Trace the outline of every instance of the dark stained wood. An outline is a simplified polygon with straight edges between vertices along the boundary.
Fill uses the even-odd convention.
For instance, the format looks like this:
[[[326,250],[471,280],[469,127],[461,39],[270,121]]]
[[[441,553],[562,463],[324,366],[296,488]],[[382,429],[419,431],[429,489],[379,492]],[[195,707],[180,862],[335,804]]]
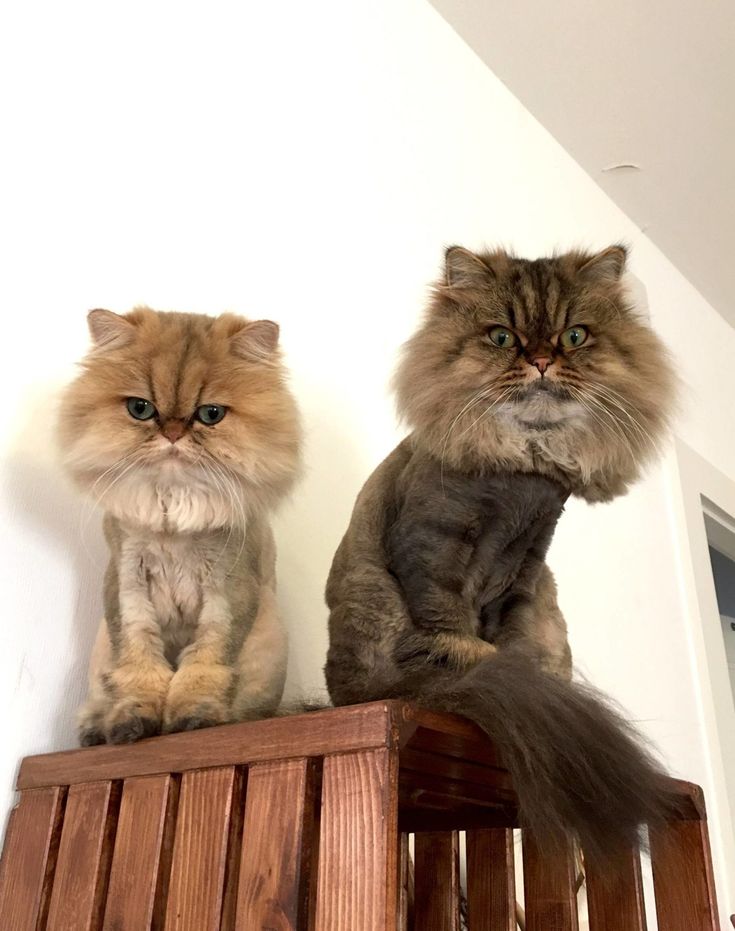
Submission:
[[[31,915],[31,931],[44,929],[47,911],[51,931],[78,928],[101,931],[99,917],[109,875],[109,887],[104,917],[104,931],[179,931],[214,928],[231,931],[245,927],[236,915],[240,893],[244,909],[260,901],[252,868],[259,846],[275,865],[264,881],[279,886],[269,915],[255,919],[260,929],[297,927],[297,931],[381,931],[405,924],[410,866],[396,832],[417,832],[419,857],[432,843],[431,834],[468,830],[470,909],[475,904],[472,931],[483,931],[489,920],[483,903],[498,896],[503,905],[492,910],[491,931],[509,931],[510,887],[503,885],[495,843],[507,854],[508,829],[518,825],[517,801],[509,775],[484,732],[466,720],[395,700],[266,721],[245,723],[158,738],[127,747],[105,747],[27,758],[18,777],[24,800],[12,817],[0,870],[0,930],[27,931],[22,922]],[[700,788],[671,779],[672,823],[652,840],[659,907],[671,921],[667,931],[713,931],[717,926],[704,801]],[[574,878],[569,859],[542,863],[530,841],[524,852],[528,906],[528,931],[577,931]],[[598,931],[607,931],[623,920],[627,931],[643,929],[638,866],[633,860],[619,887],[602,885],[603,878],[590,873],[590,909]],[[255,783],[244,832],[247,767],[256,774],[279,773],[273,785],[305,766],[308,774],[301,815],[297,803],[295,832],[280,825],[295,816],[289,804],[276,804],[272,818],[263,815],[277,793]],[[105,820],[90,783],[106,784],[126,780],[117,836],[113,838],[115,804],[110,799]],[[230,773],[229,804],[221,780],[208,788],[206,770]],[[279,881],[295,861],[300,880],[284,890]],[[67,785],[71,817],[62,834],[60,827]],[[55,852],[59,836],[64,838],[55,880]],[[41,814],[28,826],[31,799]],[[32,861],[43,864],[42,872],[19,865]],[[184,794],[177,809],[177,788],[183,777]],[[74,873],[73,865],[88,862],[92,865]],[[114,860],[107,868],[114,839]]]
[[[170,775],[133,777],[126,780],[123,789],[103,926],[104,931],[147,931],[152,925],[156,892],[159,887],[159,873],[166,830],[171,820],[169,805],[175,794],[175,782]]]
[[[516,904],[513,831],[509,829],[469,830],[466,835],[467,871],[467,893],[469,925],[472,931],[516,931]]]
[[[399,880],[398,903],[398,931],[414,931],[414,882],[413,863],[410,853],[408,834],[402,833],[399,837]]]
[[[254,763],[278,759],[311,757],[383,747],[401,748],[405,764],[400,775],[407,795],[423,772],[455,784],[462,781],[495,789],[504,800],[514,797],[502,763],[481,728],[455,715],[433,712],[403,701],[383,701],[276,719],[231,725],[149,739],[127,747],[104,746],[26,758],[22,763],[17,786],[21,789],[120,779],[149,774],[183,772],[187,770]],[[702,794],[698,786],[672,779],[669,783],[678,818],[703,818]]]
[[[173,854],[165,917],[165,931],[219,931],[224,889],[230,818],[235,780],[235,770],[232,766],[188,772],[182,777],[178,807]]]
[[[227,841],[227,851],[220,931],[235,931],[236,923],[236,913],[245,806],[247,777],[247,771],[240,768],[235,768],[234,773],[230,818]]]
[[[240,929],[263,929],[283,931],[295,931],[306,926],[307,920],[302,883],[308,883],[308,876],[304,871],[302,857],[304,836],[309,836],[313,814],[311,766],[307,759],[255,764],[249,769],[240,872],[236,927]]]
[[[322,931],[396,931],[398,890],[397,781],[397,754],[388,749],[329,756],[324,760],[318,885],[315,928]]]
[[[524,896],[525,900],[526,931],[579,931],[576,892],[576,874],[573,855],[570,849],[551,855],[542,855],[533,839],[527,831],[523,833]]]
[[[47,931],[97,931],[101,924],[107,888],[119,803],[119,790],[116,784],[108,782],[73,785],[68,793],[64,820],[48,915]]]
[[[656,903],[659,927],[668,931],[719,931],[715,890],[707,825],[707,821],[675,821],[650,831],[650,845]]]
[[[429,832],[415,835],[415,926],[422,931],[460,931],[459,841],[459,834],[455,831],[436,833]]]
[[[617,871],[610,868],[599,871],[589,862],[586,867],[586,878],[588,909],[591,928],[595,931],[646,931],[646,921],[640,859],[638,851],[631,851],[618,865]]]
[[[55,787],[23,792],[8,825],[0,870],[0,928],[15,931],[34,931],[44,929],[63,816],[65,790]]]
[[[22,762],[18,779],[18,789],[71,784],[91,781],[121,779],[142,775],[183,772],[188,770],[268,761],[276,759],[311,757],[338,752],[392,746],[398,738],[394,717],[398,703],[375,702],[368,704],[327,710],[303,715],[228,725],[148,739],[129,746],[103,746],[28,757]]]

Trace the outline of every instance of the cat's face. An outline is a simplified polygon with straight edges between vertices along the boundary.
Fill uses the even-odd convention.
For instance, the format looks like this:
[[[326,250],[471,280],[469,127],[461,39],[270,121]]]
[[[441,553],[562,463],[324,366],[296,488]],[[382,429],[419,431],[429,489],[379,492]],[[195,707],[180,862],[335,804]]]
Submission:
[[[124,317],[101,309],[88,315],[94,347],[83,363],[83,372],[61,397],[60,433],[65,463],[79,484],[119,516],[137,518],[145,508],[177,510],[179,526],[188,508],[191,526],[227,522],[252,505],[268,505],[291,485],[297,471],[300,435],[297,410],[286,383],[277,347],[278,327],[269,321],[250,322],[230,314],[214,318],[194,314],[164,313],[140,307]]]
[[[630,469],[645,459],[660,434],[669,411],[673,384],[672,370],[660,341],[629,307],[620,285],[626,254],[619,246],[593,256],[575,253],[533,261],[517,259],[502,253],[476,255],[458,247],[447,250],[445,281],[439,284],[423,326],[409,342],[396,381],[400,407],[406,418],[439,452],[459,453],[464,444],[491,448],[499,430],[560,451],[560,455],[574,455],[562,438],[583,433],[600,462]]]

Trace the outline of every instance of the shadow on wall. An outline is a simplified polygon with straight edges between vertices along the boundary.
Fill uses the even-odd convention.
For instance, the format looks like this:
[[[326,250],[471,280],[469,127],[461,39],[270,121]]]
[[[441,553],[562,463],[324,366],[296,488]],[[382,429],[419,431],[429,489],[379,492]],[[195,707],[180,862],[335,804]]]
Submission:
[[[305,468],[303,476],[290,497],[279,510],[274,521],[277,549],[278,602],[290,636],[289,667],[286,700],[306,699],[319,703],[328,701],[323,672],[328,646],[328,612],[324,596],[325,587],[334,554],[347,527],[356,496],[369,474],[393,445],[390,437],[384,453],[373,456],[369,449],[358,446],[354,421],[357,415],[347,396],[334,397],[320,382],[312,382],[304,372],[294,379],[294,391],[300,402],[304,419]]]
[[[14,683],[10,696],[10,718],[17,728],[17,754],[76,745],[75,712],[86,689],[86,672],[89,655],[101,614],[101,588],[106,556],[99,515],[66,481],[49,438],[54,434],[55,413],[47,398],[57,395],[58,385],[47,386],[28,412],[25,431],[18,436],[5,462],[1,476],[8,554],[11,610],[17,622],[12,631],[9,656],[0,657],[0,669],[11,663],[6,673]]]

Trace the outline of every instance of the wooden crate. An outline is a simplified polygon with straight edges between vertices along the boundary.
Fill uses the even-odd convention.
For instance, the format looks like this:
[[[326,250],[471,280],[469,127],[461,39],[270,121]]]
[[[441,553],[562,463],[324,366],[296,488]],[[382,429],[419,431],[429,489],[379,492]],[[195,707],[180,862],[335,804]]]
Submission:
[[[517,809],[512,784],[485,735],[468,721],[399,702],[378,702],[293,717],[221,727],[148,740],[128,747],[102,747],[30,757],[22,762],[18,780],[20,799],[10,818],[0,869],[0,930],[5,931],[287,931],[457,931],[460,927],[459,832],[466,832],[468,918],[470,931],[511,931],[515,928],[514,843]],[[679,815],[650,838],[656,901],[661,931],[711,931],[718,928],[706,819],[700,789],[674,780],[670,785],[679,802]],[[541,856],[530,838],[523,837],[526,931],[574,931],[578,926],[574,861],[570,850],[550,859]],[[640,931],[645,928],[640,861],[632,851],[625,869],[613,880],[587,871],[591,931]],[[413,857],[409,857],[409,834],[414,836]]]

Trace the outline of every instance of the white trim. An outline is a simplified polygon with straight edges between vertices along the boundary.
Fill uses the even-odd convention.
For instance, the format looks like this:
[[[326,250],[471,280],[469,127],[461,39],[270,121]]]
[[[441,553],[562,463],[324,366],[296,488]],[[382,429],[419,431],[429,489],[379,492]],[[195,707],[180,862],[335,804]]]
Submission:
[[[735,833],[733,818],[735,811],[735,706],[708,548],[707,526],[724,525],[735,532],[735,482],[720,472],[678,438],[668,462],[674,525],[680,545],[676,548],[685,617],[687,621],[703,736],[711,782],[706,791],[719,906],[724,917],[726,907],[735,900]],[[722,533],[717,544],[731,551],[732,545]]]

